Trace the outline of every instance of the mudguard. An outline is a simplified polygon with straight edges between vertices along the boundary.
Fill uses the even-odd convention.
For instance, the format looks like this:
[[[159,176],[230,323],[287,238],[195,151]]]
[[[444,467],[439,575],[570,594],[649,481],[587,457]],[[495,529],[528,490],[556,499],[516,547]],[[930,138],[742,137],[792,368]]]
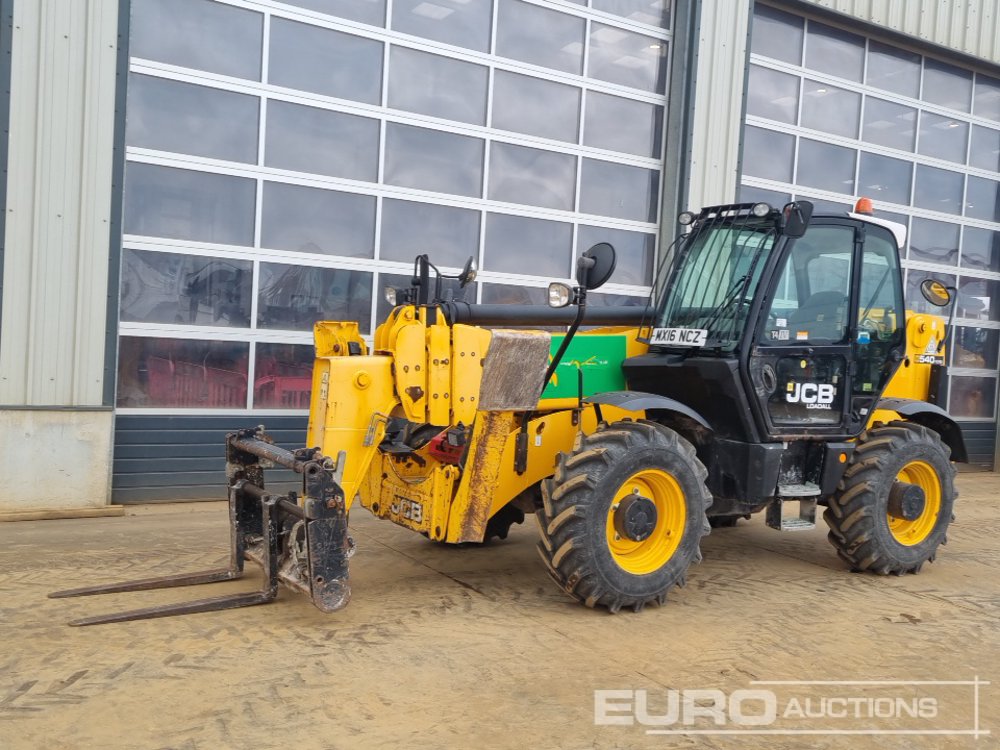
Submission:
[[[968,456],[961,431],[958,425],[946,411],[939,406],[918,400],[902,398],[883,398],[877,404],[875,409],[893,411],[908,420],[924,426],[937,432],[945,443],[951,450],[951,460],[957,462],[968,463]]]
[[[694,421],[704,429],[712,430],[711,426],[705,418],[697,412],[686,405],[676,400],[662,396],[638,391],[611,391],[592,396],[584,399],[585,403],[614,406],[628,411],[664,411],[671,412]]]

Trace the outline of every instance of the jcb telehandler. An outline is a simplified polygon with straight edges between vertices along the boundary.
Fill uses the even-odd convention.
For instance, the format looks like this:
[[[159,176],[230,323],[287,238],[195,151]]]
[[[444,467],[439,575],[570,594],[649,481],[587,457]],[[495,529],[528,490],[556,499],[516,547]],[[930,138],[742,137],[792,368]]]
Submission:
[[[586,307],[586,293],[608,280],[615,267],[614,250],[602,242],[579,258],[578,286],[549,285],[550,307],[483,305],[441,300],[441,275],[425,255],[417,259],[411,288],[391,291],[398,303],[367,345],[353,321],[315,324],[316,353],[307,448],[290,452],[272,444],[262,427],[231,433],[226,442],[232,551],[228,569],[59,592],[56,597],[194,584],[238,578],[248,558],[264,567],[263,590],[79,620],[82,625],[245,606],[273,600],[280,584],[306,593],[323,612],[338,610],[349,601],[348,560],[355,548],[348,531],[348,511],[356,505],[444,544],[484,542],[534,512],[539,522],[539,553],[552,578],[567,594],[590,607],[641,609],[683,583],[706,532],[763,510],[768,525],[778,529],[813,528],[817,506],[823,506],[831,543],[850,568],[882,574],[916,573],[944,544],[955,498],[953,461],[967,460],[962,435],[945,410],[944,323],[938,316],[905,312],[899,258],[906,228],[861,212],[812,217],[813,205],[803,200],[777,210],[764,203],[716,206],[678,217],[685,230],[667,251],[647,308]],[[278,463],[302,477],[298,491],[282,493],[265,488],[264,469]],[[954,290],[930,279],[920,287],[929,302],[944,307]],[[457,279],[465,285],[476,273],[471,262]],[[795,502],[799,513],[786,517],[784,505]]]

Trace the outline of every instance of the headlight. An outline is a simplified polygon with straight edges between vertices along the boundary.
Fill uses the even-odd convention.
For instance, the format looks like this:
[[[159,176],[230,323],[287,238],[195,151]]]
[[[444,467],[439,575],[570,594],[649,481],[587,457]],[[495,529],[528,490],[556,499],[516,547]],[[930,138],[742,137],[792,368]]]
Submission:
[[[397,291],[394,287],[386,286],[384,289],[384,298],[391,306],[395,307],[397,303]]]
[[[677,219],[678,223],[684,226],[688,226],[694,222],[696,217],[694,213],[690,211],[685,211],[680,213]]]
[[[772,210],[771,206],[765,202],[761,202],[753,205],[751,212],[755,217],[762,218],[766,217]]]
[[[548,287],[548,303],[550,307],[557,308],[565,307],[570,304],[572,297],[572,290],[567,284],[560,282],[552,282]]]

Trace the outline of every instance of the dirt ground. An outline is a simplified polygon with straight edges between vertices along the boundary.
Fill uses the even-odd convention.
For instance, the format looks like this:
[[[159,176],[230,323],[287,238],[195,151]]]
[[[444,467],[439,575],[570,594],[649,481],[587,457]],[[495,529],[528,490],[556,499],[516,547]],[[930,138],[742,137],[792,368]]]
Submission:
[[[254,588],[260,580],[255,569],[247,580],[172,591],[49,601],[47,591],[97,582],[217,566],[228,554],[223,504],[142,507],[121,518],[0,524],[0,748],[297,748],[800,748],[996,747],[1000,721],[1000,475],[966,474],[959,479],[958,518],[937,561],[917,576],[883,578],[848,573],[825,540],[826,530],[780,533],[766,528],[761,517],[712,533],[703,543],[705,558],[665,607],[613,616],[574,605],[551,583],[536,555],[534,521],[517,528],[506,542],[475,548],[444,548],[358,510],[352,520],[359,553],[352,560],[353,602],[339,614],[323,615],[301,596],[285,592],[270,606],[88,628],[66,627],[72,617]],[[699,689],[723,691],[724,725],[693,714],[687,724],[669,717],[670,693],[693,701]],[[758,681],[972,681],[978,678],[993,685],[765,685]],[[733,722],[733,697],[744,715],[767,713],[767,698],[737,690],[772,691],[778,720],[758,727]],[[948,732],[974,729],[978,691],[978,726],[992,735],[882,734],[883,730]],[[672,731],[771,730],[772,734],[648,734],[647,729]],[[611,718],[632,724],[595,724],[595,700]],[[774,730],[819,730],[824,734],[776,734]],[[645,691],[597,695],[596,690]]]

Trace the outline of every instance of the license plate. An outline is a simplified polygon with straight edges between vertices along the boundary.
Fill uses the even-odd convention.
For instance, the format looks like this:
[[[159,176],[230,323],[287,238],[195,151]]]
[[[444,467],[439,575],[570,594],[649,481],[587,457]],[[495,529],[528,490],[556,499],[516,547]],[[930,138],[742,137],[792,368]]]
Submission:
[[[663,345],[700,347],[705,344],[707,337],[707,329],[670,328],[655,328],[650,339],[650,345]]]

